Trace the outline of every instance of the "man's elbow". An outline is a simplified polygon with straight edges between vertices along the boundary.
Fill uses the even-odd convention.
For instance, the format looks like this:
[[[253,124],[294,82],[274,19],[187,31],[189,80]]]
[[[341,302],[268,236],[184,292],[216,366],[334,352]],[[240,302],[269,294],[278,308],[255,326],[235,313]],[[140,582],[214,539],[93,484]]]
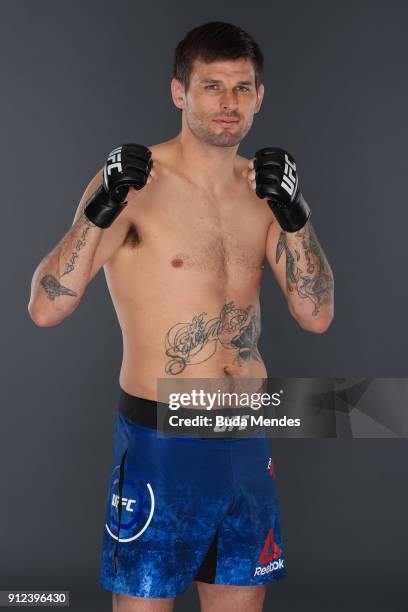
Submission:
[[[298,313],[294,310],[291,304],[289,304],[289,310],[294,319],[296,320],[300,327],[306,331],[318,334],[322,334],[326,332],[329,328],[333,320],[334,316],[334,312],[333,308],[328,312],[323,313],[319,312],[318,316],[311,315],[311,314],[305,317]]]
[[[36,326],[41,327],[50,327],[58,325],[59,321],[54,320],[56,319],[51,319],[50,316],[45,313],[43,309],[38,309],[31,301],[28,305],[28,312],[30,316],[32,321],[34,322]]]
[[[39,308],[35,303],[29,302],[28,307],[28,312],[32,320],[36,326],[41,327],[53,327],[59,325],[72,311],[68,313],[64,313],[48,312],[43,308]],[[73,310],[75,310],[76,306],[75,307]]]
[[[309,319],[305,322],[298,321],[301,327],[307,331],[318,334],[322,334],[326,332],[329,328],[333,320],[334,316],[333,314],[325,316],[321,316],[313,320]]]
[[[329,328],[330,327],[333,320],[333,316],[329,317],[331,318],[327,317],[323,318],[315,323],[310,331],[314,333],[321,334],[326,332]]]

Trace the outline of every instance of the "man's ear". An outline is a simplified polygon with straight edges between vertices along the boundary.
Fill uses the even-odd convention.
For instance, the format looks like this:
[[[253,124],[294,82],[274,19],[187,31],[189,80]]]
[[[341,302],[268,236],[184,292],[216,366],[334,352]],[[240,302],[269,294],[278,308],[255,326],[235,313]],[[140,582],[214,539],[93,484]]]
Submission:
[[[257,95],[257,100],[255,108],[254,114],[258,113],[261,107],[264,96],[265,90],[264,85],[261,83],[258,88]]]
[[[171,81],[171,92],[173,101],[176,107],[182,111],[185,107],[185,93],[183,84],[177,79],[173,78]]]

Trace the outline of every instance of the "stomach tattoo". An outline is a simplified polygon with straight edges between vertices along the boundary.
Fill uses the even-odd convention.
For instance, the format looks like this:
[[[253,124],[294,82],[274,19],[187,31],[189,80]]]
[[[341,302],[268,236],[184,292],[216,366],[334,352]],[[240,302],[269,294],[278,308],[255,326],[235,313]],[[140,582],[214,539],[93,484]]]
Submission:
[[[252,359],[262,361],[257,346],[260,333],[260,318],[254,306],[250,305],[243,309],[236,308],[234,302],[232,301],[223,306],[219,316],[206,320],[206,311],[193,316],[190,322],[179,322],[172,326],[165,335],[165,353],[168,358],[165,368],[167,374],[176,375],[184,371],[186,367],[203,363],[211,358],[219,348],[223,347],[234,352],[234,361],[241,364]]]

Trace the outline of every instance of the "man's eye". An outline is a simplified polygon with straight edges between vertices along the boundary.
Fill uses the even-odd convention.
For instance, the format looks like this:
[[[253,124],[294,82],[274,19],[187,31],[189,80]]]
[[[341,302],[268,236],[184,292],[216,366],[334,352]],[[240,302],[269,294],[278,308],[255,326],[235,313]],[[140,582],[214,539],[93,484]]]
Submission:
[[[207,89],[213,89],[219,86],[216,84],[211,84],[204,87]],[[249,89],[247,87],[243,86],[238,86],[237,90],[238,89],[242,91],[249,91]]]

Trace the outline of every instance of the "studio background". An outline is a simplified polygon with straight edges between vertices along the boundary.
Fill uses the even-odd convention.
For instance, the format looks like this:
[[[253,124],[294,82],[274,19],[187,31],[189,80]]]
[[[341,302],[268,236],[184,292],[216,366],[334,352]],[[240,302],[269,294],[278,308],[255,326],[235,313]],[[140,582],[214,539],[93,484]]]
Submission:
[[[265,57],[265,100],[238,152],[248,158],[262,146],[275,145],[288,149],[297,159],[302,191],[312,209],[312,221],[335,275],[335,319],[327,334],[316,335],[303,331],[289,315],[283,296],[266,266],[262,294],[263,331],[260,346],[271,377],[407,376],[406,285],[405,278],[407,210],[406,206],[407,6],[402,2],[243,2],[176,2],[96,1],[2,1],[0,27],[2,94],[0,99],[2,203],[2,405],[0,431],[1,498],[0,589],[70,589],[72,610],[110,610],[110,594],[98,588],[99,558],[110,465],[121,353],[121,334],[101,270],[90,285],[77,311],[56,328],[37,329],[26,312],[33,269],[69,229],[81,194],[112,148],[126,141],[151,145],[172,138],[180,131],[180,115],[169,96],[174,47],[190,28],[210,20],[229,21],[247,30],[259,44]],[[281,504],[283,541],[287,558],[288,579],[270,586],[264,610],[397,611],[407,610],[406,439],[348,440],[273,440]],[[177,611],[199,609],[194,587],[177,602]]]

